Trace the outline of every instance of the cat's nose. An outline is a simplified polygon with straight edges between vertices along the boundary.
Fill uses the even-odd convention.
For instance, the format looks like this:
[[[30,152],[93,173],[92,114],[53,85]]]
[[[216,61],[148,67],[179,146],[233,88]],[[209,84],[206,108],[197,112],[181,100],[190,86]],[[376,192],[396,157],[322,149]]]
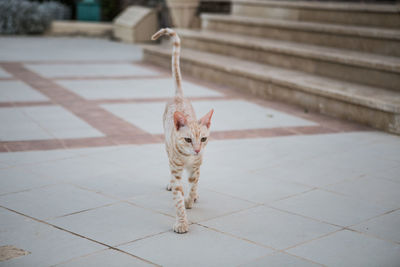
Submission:
[[[194,150],[197,155],[200,151],[200,149],[196,149]]]

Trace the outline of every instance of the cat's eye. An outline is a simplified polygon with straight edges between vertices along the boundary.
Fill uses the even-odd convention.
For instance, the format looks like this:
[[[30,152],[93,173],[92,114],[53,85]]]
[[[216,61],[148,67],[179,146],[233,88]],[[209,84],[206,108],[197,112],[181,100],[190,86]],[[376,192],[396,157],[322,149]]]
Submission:
[[[192,139],[190,138],[184,138],[186,142],[191,143],[192,141]]]
[[[202,137],[201,140],[201,142],[205,142],[207,139],[207,137]]]

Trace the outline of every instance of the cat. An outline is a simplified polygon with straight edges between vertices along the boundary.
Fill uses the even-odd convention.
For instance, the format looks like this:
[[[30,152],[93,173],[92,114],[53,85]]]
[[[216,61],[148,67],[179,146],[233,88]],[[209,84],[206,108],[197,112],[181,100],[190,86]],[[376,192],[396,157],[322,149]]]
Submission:
[[[186,209],[191,209],[194,203],[198,198],[197,189],[202,161],[202,153],[208,142],[211,120],[214,110],[212,109],[204,116],[197,121],[195,112],[189,100],[184,98],[182,88],[182,81],[179,63],[180,51],[180,39],[176,32],[168,28],[164,28],[155,33],[151,39],[155,40],[164,35],[171,36],[173,44],[172,65],[172,72],[175,83],[175,97],[167,103],[163,117],[163,121],[166,149],[169,161],[170,171],[172,176],[170,182],[167,186],[167,190],[172,191],[176,209],[176,220],[173,226],[173,230],[178,233],[186,233],[189,227],[186,213]],[[185,168],[189,174],[189,190],[188,195],[184,198],[184,191],[182,185],[182,173]]]

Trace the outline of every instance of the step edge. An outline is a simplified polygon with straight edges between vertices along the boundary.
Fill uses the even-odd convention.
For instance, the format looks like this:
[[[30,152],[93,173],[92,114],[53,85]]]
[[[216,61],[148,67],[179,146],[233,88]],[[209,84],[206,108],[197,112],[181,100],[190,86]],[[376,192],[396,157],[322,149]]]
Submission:
[[[293,42],[281,41],[277,41],[272,39],[251,37],[252,39],[267,40],[278,43],[281,42],[283,46],[278,46],[271,44],[264,43],[266,44],[255,43],[250,41],[246,43],[236,40],[220,38],[211,35],[207,36],[207,33],[212,34],[216,32],[202,32],[202,35],[196,35],[196,31],[190,32],[191,30],[186,30],[176,29],[182,38],[183,37],[214,42],[227,45],[232,45],[246,49],[255,49],[268,52],[272,52],[317,60],[323,60],[334,63],[360,67],[375,70],[391,72],[400,74],[400,60],[398,64],[389,63],[384,61],[384,57],[393,58],[388,56],[379,55],[371,53],[360,53],[360,57],[356,57],[351,55],[343,56],[343,52],[353,52],[351,50],[332,48],[326,48],[332,51],[321,52],[311,49],[317,45],[299,44],[303,47],[295,48],[285,47],[283,43],[291,43]],[[368,55],[370,55],[382,57],[382,61],[372,58],[368,59]],[[227,38],[230,34],[229,34],[223,33]],[[324,46],[318,46],[324,49]],[[231,34],[238,36],[239,34]],[[351,56],[351,60],[347,59]],[[305,47],[309,45],[309,48]]]
[[[400,41],[400,30],[394,30],[390,28],[367,27],[359,26],[346,26],[338,24],[334,24],[313,22],[294,22],[287,20],[272,19],[248,17],[244,16],[209,14],[205,13],[201,15],[201,19],[205,20],[222,21],[237,24],[242,24],[254,26],[267,26],[284,29],[295,30],[301,30],[305,32],[310,32],[330,34],[339,34],[345,36],[350,36],[374,39],[383,39],[393,41]]]
[[[275,1],[265,0],[261,1],[257,0],[231,0],[233,5],[238,4],[254,5],[263,6],[270,6],[288,8],[314,9],[340,11],[358,12],[381,13],[399,13],[400,7],[398,4],[377,4],[355,3],[347,3],[331,2],[323,3],[317,2],[295,1],[297,2],[287,1]]]
[[[271,82],[279,85],[288,86],[288,85],[292,86],[298,90],[308,93],[314,94],[353,104],[391,113],[398,114],[400,113],[400,106],[395,103],[389,103],[383,100],[379,101],[379,103],[384,103],[384,107],[378,106],[368,100],[372,99],[376,101],[376,98],[372,98],[367,96],[357,96],[357,99],[351,98],[346,92],[336,91],[333,94],[332,91],[328,92],[322,90],[316,87],[305,86],[295,82],[289,82],[278,78],[262,75],[252,73],[248,73],[245,69],[239,70],[231,69],[233,68],[227,69],[226,67],[207,62],[201,61],[185,56],[181,55],[181,59],[184,60],[190,61],[193,63],[200,64],[207,67],[214,68],[224,71],[228,71],[233,72],[237,74],[245,72],[247,77],[263,81]],[[160,55],[166,57],[166,56],[171,57],[170,53],[159,49],[154,49],[154,47],[144,47],[144,52],[149,51]],[[315,76],[315,75],[304,74],[310,77]],[[389,91],[389,90],[379,88],[378,90],[382,90]],[[333,78],[328,80],[334,80]]]

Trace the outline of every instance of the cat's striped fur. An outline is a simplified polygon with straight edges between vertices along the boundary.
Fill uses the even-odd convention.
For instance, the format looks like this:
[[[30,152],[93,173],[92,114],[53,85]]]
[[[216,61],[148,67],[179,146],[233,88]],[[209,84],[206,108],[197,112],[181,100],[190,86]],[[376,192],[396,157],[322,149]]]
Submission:
[[[164,114],[163,119],[166,149],[168,155],[171,174],[171,180],[167,187],[167,190],[172,190],[176,209],[176,221],[173,227],[174,231],[178,233],[184,233],[188,231],[188,222],[185,208],[192,208],[194,201],[198,198],[197,191],[197,185],[199,180],[200,170],[200,166],[202,162],[202,154],[203,150],[207,144],[210,131],[210,125],[213,109],[198,121],[190,101],[183,97],[181,73],[179,64],[180,48],[180,39],[176,32],[168,28],[160,30],[152,36],[152,40],[156,40],[163,35],[169,35],[173,40],[172,71],[176,88],[175,97],[167,103]],[[185,199],[182,183],[182,173],[185,168],[189,173],[189,191]]]

